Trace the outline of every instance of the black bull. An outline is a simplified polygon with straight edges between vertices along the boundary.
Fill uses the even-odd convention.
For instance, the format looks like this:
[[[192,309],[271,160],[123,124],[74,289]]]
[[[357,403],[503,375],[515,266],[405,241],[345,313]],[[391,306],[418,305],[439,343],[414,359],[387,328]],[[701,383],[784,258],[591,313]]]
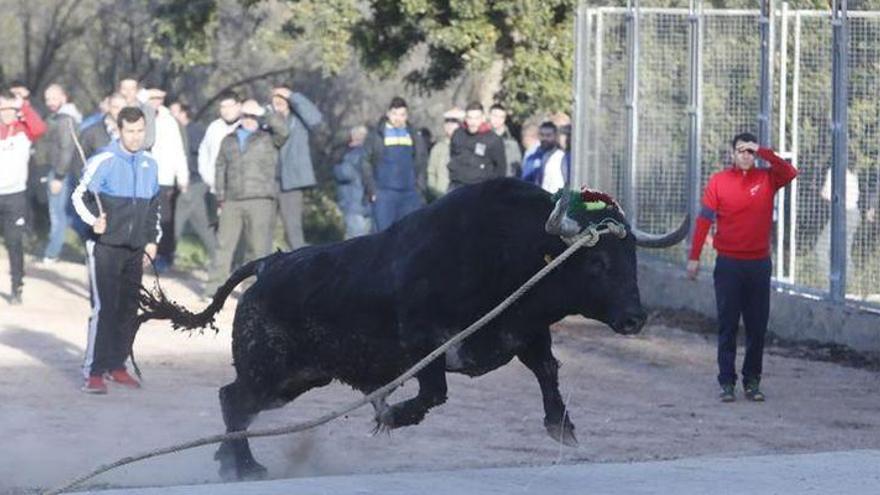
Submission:
[[[171,319],[176,328],[196,328],[210,323],[235,285],[255,274],[256,282],[241,296],[234,318],[232,344],[236,380],[220,389],[222,413],[228,432],[245,430],[259,411],[282,406],[309,390],[339,380],[368,395],[390,381],[494,307],[567,247],[560,236],[545,232],[545,223],[555,206],[549,193],[518,180],[502,179],[460,189],[401,220],[385,232],[339,243],[274,254],[245,265],[230,277],[204,312],[195,315],[160,297],[142,297],[143,319]],[[549,326],[568,315],[579,314],[602,321],[620,334],[638,333],[645,321],[636,280],[636,240],[628,226],[626,237],[602,236],[597,246],[581,249],[495,320],[416,375],[420,387],[416,397],[394,404],[374,403],[377,428],[388,429],[420,423],[429,409],[445,402],[447,395],[446,371],[478,376],[500,367],[516,357],[535,374],[543,396],[546,429],[553,438],[571,446],[577,440],[558,388],[558,364],[552,353]],[[215,455],[223,478],[250,478],[263,476],[266,469],[254,460],[247,439],[223,442]],[[616,207],[588,212],[590,223],[608,219],[627,224]],[[686,226],[659,242],[655,237],[653,246],[678,242]]]

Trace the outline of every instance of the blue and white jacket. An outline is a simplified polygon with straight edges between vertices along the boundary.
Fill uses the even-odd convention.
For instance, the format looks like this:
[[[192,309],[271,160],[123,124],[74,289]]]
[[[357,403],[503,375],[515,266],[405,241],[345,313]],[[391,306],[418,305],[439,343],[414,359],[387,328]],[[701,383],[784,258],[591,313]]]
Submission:
[[[107,215],[107,228],[105,233],[96,237],[97,242],[108,245],[140,249],[149,243],[158,243],[162,234],[160,225],[158,169],[156,162],[149,152],[143,151],[132,153],[126,151],[118,141],[113,141],[88,161],[80,183],[71,196],[77,213],[86,224],[93,225],[101,211]]]

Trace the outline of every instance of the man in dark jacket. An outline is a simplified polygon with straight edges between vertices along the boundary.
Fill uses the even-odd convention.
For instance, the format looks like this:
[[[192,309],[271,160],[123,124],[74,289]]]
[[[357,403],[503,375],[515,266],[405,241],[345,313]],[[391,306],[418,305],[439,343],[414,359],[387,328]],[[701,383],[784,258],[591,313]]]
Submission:
[[[275,201],[277,190],[276,176],[279,151],[288,138],[288,128],[282,115],[278,113],[269,114],[254,100],[246,100],[241,107],[241,118],[237,129],[222,140],[216,163],[215,183],[217,199],[222,208],[218,231],[218,248],[205,291],[205,296],[212,296],[228,276],[234,252],[243,230],[249,248],[248,259],[256,259],[270,253],[272,243],[271,228],[274,223]]]
[[[363,164],[364,182],[368,197],[373,204],[373,212],[376,230],[381,232],[399,219],[421,207],[424,203],[422,195],[426,186],[427,152],[425,145],[416,129],[408,124],[408,111],[406,101],[400,97],[394,97],[389,104],[389,109],[373,131],[367,137]]]
[[[454,133],[451,139],[449,168],[450,176],[450,191],[463,185],[473,184],[498,177],[505,177],[508,166],[504,149],[504,143],[485,120],[483,108],[479,102],[472,102],[466,107],[465,120],[465,125]]]
[[[154,258],[160,238],[158,166],[149,153],[142,150],[145,137],[145,120],[142,110],[128,106],[120,112],[117,123],[120,130],[120,139],[89,160],[80,182],[73,194],[74,206],[81,219],[91,227],[93,234],[86,244],[90,279],[92,312],[89,321],[88,339],[83,370],[86,380],[82,390],[87,393],[106,394],[105,377],[122,385],[137,389],[141,385],[127,373],[124,362],[130,354],[137,325],[138,297],[144,265]]]
[[[68,205],[70,194],[74,181],[78,179],[81,165],[76,157],[75,147],[72,133],[78,128],[81,116],[73,104],[69,103],[67,93],[59,84],[52,84],[45,89],[44,97],[49,113],[46,118],[47,131],[44,137],[37,144],[35,155],[38,164],[50,166],[47,181],[49,214],[51,227],[48,241],[43,254],[43,262],[55,262],[62,251],[66,230],[69,224]]]
[[[273,88],[272,99],[273,108],[286,119],[289,132],[289,137],[280,151],[279,175],[280,191],[278,202],[280,215],[284,226],[287,242],[291,250],[305,245],[302,220],[304,208],[303,191],[317,184],[309,147],[309,133],[314,131],[322,124],[323,117],[320,111],[310,100],[300,93],[292,92],[288,87]]]
[[[356,126],[351,130],[350,135],[349,149],[340,163],[334,166],[333,171],[337,186],[337,203],[342,212],[345,225],[345,240],[370,233],[372,225],[370,205],[364,196],[362,161],[364,150],[363,144],[368,132],[365,126]]]
[[[99,121],[83,130],[80,139],[84,154],[87,159],[92,157],[102,148],[106,147],[113,141],[119,139],[119,134],[116,122],[120,111],[126,106],[125,99],[119,93],[114,93],[108,97],[108,110]]]

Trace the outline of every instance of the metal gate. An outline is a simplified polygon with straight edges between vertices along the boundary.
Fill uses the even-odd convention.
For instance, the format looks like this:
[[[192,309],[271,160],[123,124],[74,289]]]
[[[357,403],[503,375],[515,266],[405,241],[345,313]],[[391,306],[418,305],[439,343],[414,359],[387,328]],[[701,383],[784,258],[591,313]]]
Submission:
[[[705,9],[695,3],[691,9],[657,8],[579,7],[576,31],[575,180],[614,192],[626,207],[628,216],[643,230],[661,232],[674,228],[684,212],[697,210],[700,193],[709,176],[729,163],[730,139],[739,132],[750,131],[758,135],[762,97],[770,97],[767,125],[772,147],[799,167],[799,179],[778,194],[773,236],[774,282],[818,297],[831,297],[829,280],[832,239],[838,239],[848,258],[845,297],[852,302],[880,307],[880,109],[880,11],[848,12],[848,154],[846,228],[831,234],[831,203],[827,198],[833,150],[832,12],[793,10],[784,2],[767,11]],[[770,91],[761,93],[761,23],[769,26]],[[688,157],[698,157],[699,185],[687,191]],[[684,261],[686,246],[677,246],[662,254],[670,260]],[[703,256],[715,255],[708,248]]]

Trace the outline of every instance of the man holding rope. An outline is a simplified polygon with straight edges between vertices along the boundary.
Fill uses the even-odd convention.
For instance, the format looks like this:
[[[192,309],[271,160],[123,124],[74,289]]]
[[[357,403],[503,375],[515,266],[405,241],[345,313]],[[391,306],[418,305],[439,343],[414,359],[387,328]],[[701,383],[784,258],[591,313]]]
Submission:
[[[126,372],[125,361],[130,352],[137,326],[136,322],[139,289],[144,266],[154,257],[161,234],[159,223],[159,192],[157,163],[148,152],[143,151],[145,135],[145,119],[142,111],[134,107],[126,107],[120,111],[117,121],[120,139],[89,160],[81,181],[72,195],[76,211],[85,223],[91,227],[93,234],[86,243],[91,292],[92,312],[89,321],[89,333],[83,370],[86,380],[82,391],[93,394],[107,394],[104,378],[132,388],[139,388],[141,384]]]

